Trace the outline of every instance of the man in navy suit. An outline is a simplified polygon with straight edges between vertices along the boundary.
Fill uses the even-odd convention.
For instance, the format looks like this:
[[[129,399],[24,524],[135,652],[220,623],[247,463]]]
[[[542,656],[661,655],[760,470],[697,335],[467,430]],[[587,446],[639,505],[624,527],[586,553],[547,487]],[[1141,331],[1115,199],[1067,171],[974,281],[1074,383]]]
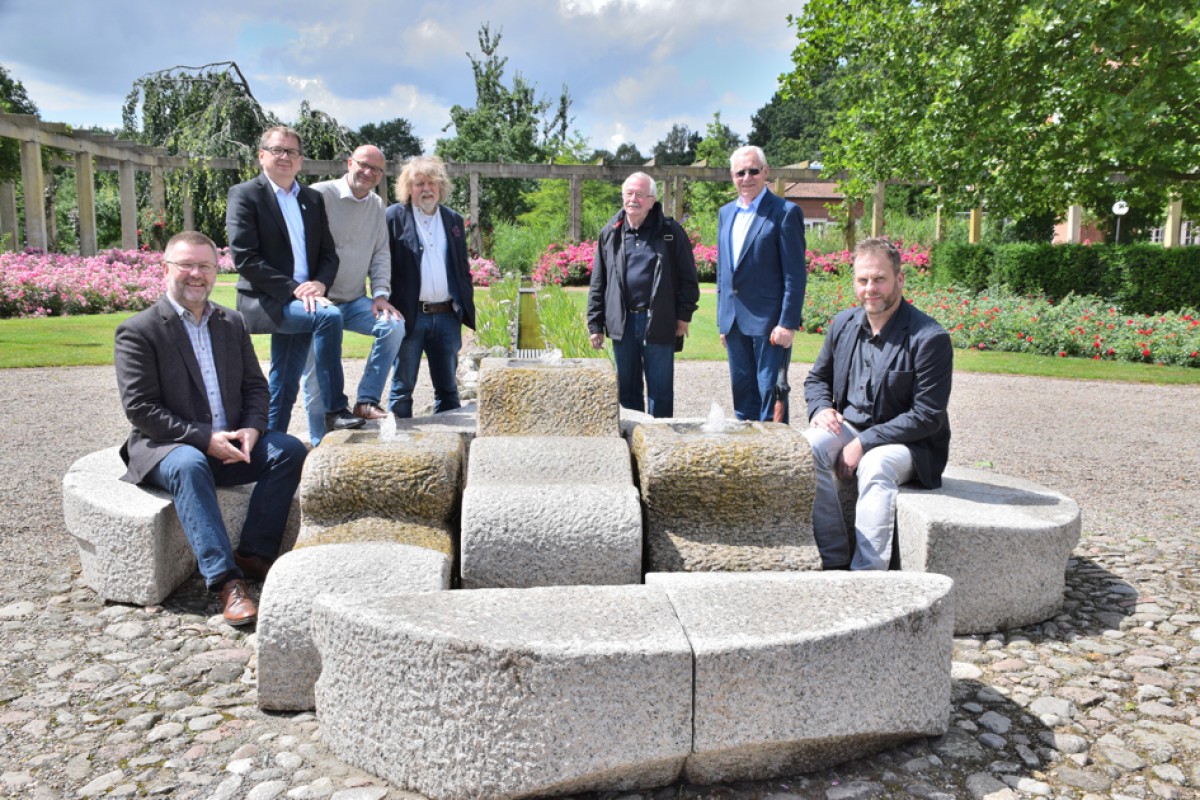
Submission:
[[[942,326],[903,299],[904,278],[899,250],[884,238],[862,240],[854,251],[854,289],[859,306],[840,312],[832,322],[820,352],[804,383],[810,427],[804,432],[812,447],[817,480],[813,512],[814,535],[825,569],[888,569],[892,553],[897,487],[914,479],[925,488],[938,488],[948,459],[950,432],[947,408],[951,390],[953,351],[949,335]],[[857,479],[858,494],[853,538],[846,529],[833,475],[843,480]]]
[[[389,406],[397,419],[413,416],[413,394],[423,352],[426,357],[435,395],[435,414],[461,407],[457,384],[458,353],[461,347],[461,325],[475,328],[475,311],[463,216],[442,205],[453,189],[443,160],[430,156],[415,156],[407,161],[395,183],[398,202],[389,207],[385,215],[391,255],[392,275],[390,303],[401,313],[408,330],[399,350]]]
[[[735,150],[730,159],[731,173],[739,198],[720,209],[718,220],[718,327],[727,351],[735,415],[741,420],[772,420],[776,398],[775,388],[795,333],[800,327],[806,280],[804,224],[802,210],[771,193],[766,187],[768,168],[762,148],[747,146]],[[783,421],[787,421],[786,398],[781,398],[785,403]]]
[[[366,422],[350,413],[345,393],[341,357],[343,319],[340,310],[325,296],[337,275],[339,262],[321,194],[296,182],[303,160],[301,137],[291,128],[276,125],[261,135],[258,157],[263,172],[255,178],[231,188],[228,197],[226,221],[229,246],[239,275],[237,305],[252,333],[271,333],[269,429],[286,432],[311,344],[313,350],[318,381],[325,408],[327,429],[357,428]]]

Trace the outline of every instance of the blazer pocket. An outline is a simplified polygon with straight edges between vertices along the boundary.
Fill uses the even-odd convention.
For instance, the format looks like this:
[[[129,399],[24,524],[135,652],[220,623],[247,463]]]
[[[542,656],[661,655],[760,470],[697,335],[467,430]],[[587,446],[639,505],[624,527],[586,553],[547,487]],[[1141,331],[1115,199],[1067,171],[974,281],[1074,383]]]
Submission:
[[[886,376],[886,383],[888,394],[894,397],[911,397],[915,373],[914,371],[889,371]]]

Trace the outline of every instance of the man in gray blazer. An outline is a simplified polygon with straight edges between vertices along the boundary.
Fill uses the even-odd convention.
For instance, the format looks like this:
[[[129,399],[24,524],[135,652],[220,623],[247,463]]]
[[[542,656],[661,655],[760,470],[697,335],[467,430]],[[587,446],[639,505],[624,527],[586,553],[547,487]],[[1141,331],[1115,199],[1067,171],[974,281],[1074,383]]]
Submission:
[[[257,610],[248,593],[244,579],[263,580],[279,550],[289,512],[307,452],[302,442],[282,432],[267,431],[268,388],[241,314],[208,302],[218,269],[215,244],[203,234],[188,231],[172,237],[164,253],[166,294],[154,305],[120,324],[115,335],[115,367],[123,408],[133,428],[120,453],[128,468],[122,480],[159,487],[172,494],[178,515],[209,590],[220,592],[225,620],[236,626],[256,620]],[[215,487],[255,483],[237,552],[233,552],[216,498]]]
[[[810,426],[804,433],[812,447],[816,477],[813,517],[814,535],[825,569],[887,569],[892,558],[897,486],[915,480],[924,488],[938,488],[948,459],[950,431],[947,409],[951,389],[953,353],[950,337],[943,327],[903,298],[904,277],[899,250],[887,239],[875,238],[861,241],[854,251],[854,291],[860,305],[837,314],[804,385]],[[845,527],[833,475],[843,480],[857,479],[858,493],[853,540]]]
[[[322,196],[295,180],[304,160],[300,135],[290,128],[278,126],[268,129],[261,137],[258,158],[263,171],[255,179],[233,186],[228,195],[226,225],[231,254],[239,275],[237,309],[244,314],[250,333],[271,333],[269,429],[286,432],[311,344],[313,350],[319,386],[325,405],[327,429],[360,428],[366,421],[352,415],[347,405],[341,359],[343,320],[341,312],[326,296],[337,275],[339,263]]]

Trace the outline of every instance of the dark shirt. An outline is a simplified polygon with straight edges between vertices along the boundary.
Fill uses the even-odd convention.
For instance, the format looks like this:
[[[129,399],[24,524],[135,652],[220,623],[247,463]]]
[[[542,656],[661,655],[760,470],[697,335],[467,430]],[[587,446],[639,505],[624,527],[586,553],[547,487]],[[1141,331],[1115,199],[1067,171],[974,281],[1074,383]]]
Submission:
[[[649,306],[651,301],[654,267],[656,256],[655,252],[648,242],[649,235],[654,227],[649,215],[636,230],[630,228],[627,219],[623,230],[623,246],[625,265],[625,300],[627,309],[644,308]]]
[[[861,432],[874,424],[873,413],[874,401],[877,388],[872,382],[872,374],[876,365],[881,358],[887,331],[895,318],[895,314],[878,334],[873,334],[868,317],[864,316],[858,332],[849,371],[849,384],[846,398],[847,405],[843,412],[843,418]]]

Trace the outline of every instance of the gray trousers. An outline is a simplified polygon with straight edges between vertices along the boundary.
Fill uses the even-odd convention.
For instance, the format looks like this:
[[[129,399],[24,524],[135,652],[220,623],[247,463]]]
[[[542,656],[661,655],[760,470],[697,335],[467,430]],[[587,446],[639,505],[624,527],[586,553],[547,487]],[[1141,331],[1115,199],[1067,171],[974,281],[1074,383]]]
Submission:
[[[816,478],[813,518],[814,537],[824,566],[828,568],[849,566],[853,570],[887,570],[891,558],[898,486],[911,480],[915,475],[911,451],[902,444],[883,445],[867,451],[863,456],[856,471],[858,498],[855,508],[855,546],[852,554],[832,469],[841,450],[858,436],[858,430],[844,421],[837,436],[817,427],[810,427],[803,432],[812,449]]]

